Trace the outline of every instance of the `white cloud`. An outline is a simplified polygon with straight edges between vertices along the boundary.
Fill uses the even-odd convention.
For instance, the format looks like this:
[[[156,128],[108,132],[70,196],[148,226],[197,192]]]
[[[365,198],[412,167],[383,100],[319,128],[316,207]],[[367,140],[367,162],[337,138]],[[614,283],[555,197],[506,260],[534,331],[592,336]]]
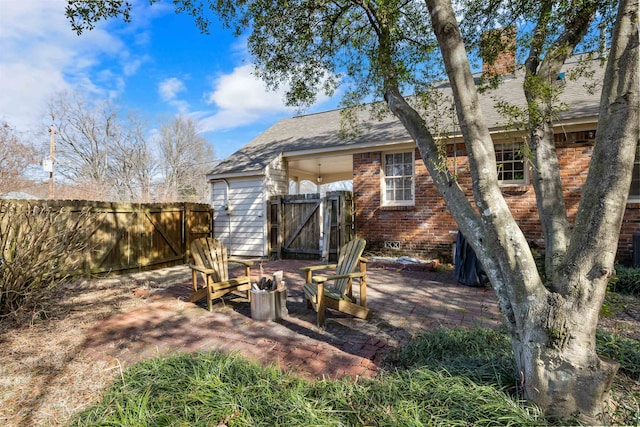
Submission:
[[[177,109],[179,114],[189,114],[189,104],[187,101],[177,98],[179,94],[187,90],[186,86],[183,81],[175,77],[171,77],[160,82],[158,86],[158,92],[162,100],[166,102]]]
[[[182,80],[175,77],[171,77],[160,82],[158,86],[158,91],[161,97],[165,101],[171,101],[175,100],[178,94],[186,90],[186,88]]]
[[[214,90],[205,96],[207,103],[215,105],[218,110],[213,116],[201,118],[200,123],[203,131],[229,129],[249,124],[265,117],[286,113],[291,114],[296,110],[286,106],[283,100],[286,88],[281,88],[277,91],[269,91],[264,83],[253,74],[253,66],[247,64],[235,68],[231,73],[218,77],[214,82]]]
[[[0,0],[0,44],[3,48],[0,57],[0,117],[20,129],[27,130],[37,126],[46,120],[46,104],[55,93],[69,89],[86,91],[104,96],[118,96],[124,88],[123,75],[129,75],[135,72],[144,58],[133,58],[120,38],[109,33],[107,24],[100,24],[93,30],[77,36],[64,15],[66,0]],[[106,58],[116,61],[107,73],[94,73],[95,69]]]
[[[216,105],[224,110],[245,111],[255,111],[257,112],[270,110],[274,108],[278,110],[288,110],[283,101],[285,89],[283,88],[277,91],[272,91],[268,90],[264,82],[262,81],[253,74],[253,66],[248,64],[235,68],[231,74],[220,76],[216,82],[214,91],[209,94],[208,102]]]
[[[289,86],[283,85],[276,91],[269,90],[264,82],[253,74],[254,65],[247,64],[236,67],[230,74],[220,75],[214,82],[214,90],[206,95],[206,103],[217,106],[217,112],[211,116],[200,112],[200,125],[204,133],[219,130],[226,130],[248,125],[266,118],[270,118],[287,115],[293,115],[297,108],[286,106],[284,99]],[[324,103],[330,99],[320,92],[314,107]],[[313,106],[309,109],[314,110]]]
[[[131,76],[137,73],[138,69],[146,62],[149,60],[149,57],[146,55],[142,57],[135,58],[128,54],[122,58],[122,62],[123,72],[125,76]]]

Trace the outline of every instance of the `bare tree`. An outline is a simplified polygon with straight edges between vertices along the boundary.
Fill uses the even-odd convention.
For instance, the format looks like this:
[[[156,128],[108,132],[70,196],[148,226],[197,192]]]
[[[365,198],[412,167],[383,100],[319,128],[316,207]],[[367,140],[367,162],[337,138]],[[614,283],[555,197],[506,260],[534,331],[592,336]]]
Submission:
[[[57,95],[50,103],[50,114],[57,136],[55,162],[56,172],[70,181],[83,184],[89,192],[85,198],[108,199],[110,150],[113,150],[117,140],[120,136],[117,126],[117,113],[109,102],[99,101],[93,103],[78,93],[64,92]]]
[[[111,181],[121,198],[131,201],[146,203],[153,201],[152,187],[153,181],[157,174],[157,160],[152,147],[145,134],[146,128],[142,120],[130,112],[125,123],[124,138],[114,141],[114,147],[112,151],[113,161],[110,171]]]
[[[6,122],[0,122],[0,195],[15,191],[20,191],[32,184],[26,175],[29,167],[34,165],[37,161],[37,151],[35,147],[24,142],[14,127]]]
[[[177,116],[167,124],[162,126],[160,136],[160,167],[163,183],[158,190],[160,200],[167,201],[183,201],[198,202],[207,201],[209,188],[206,178],[206,174],[211,168],[215,160],[213,148],[206,139],[199,135],[195,121],[191,118],[184,116]]]
[[[57,135],[55,163],[56,172],[72,183],[82,186],[84,193],[82,198],[91,199],[126,201],[150,200],[151,196],[151,184],[154,173],[154,161],[151,149],[145,136],[145,128],[143,122],[132,113],[122,119],[116,105],[109,101],[102,100],[90,101],[78,93],[65,92],[57,95],[50,103],[50,113]]]

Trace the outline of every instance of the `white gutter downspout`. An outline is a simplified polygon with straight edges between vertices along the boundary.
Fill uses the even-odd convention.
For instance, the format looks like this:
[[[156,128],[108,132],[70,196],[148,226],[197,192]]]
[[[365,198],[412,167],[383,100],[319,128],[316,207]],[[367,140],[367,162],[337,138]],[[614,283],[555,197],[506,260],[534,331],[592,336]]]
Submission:
[[[232,209],[231,202],[231,192],[230,185],[227,179],[218,179],[216,180],[212,180],[211,183],[214,184],[218,182],[224,182],[226,186],[226,196],[225,194],[226,203],[223,207],[227,214],[228,218],[228,223],[229,241],[227,246],[230,250],[232,247],[232,239],[231,216]]]

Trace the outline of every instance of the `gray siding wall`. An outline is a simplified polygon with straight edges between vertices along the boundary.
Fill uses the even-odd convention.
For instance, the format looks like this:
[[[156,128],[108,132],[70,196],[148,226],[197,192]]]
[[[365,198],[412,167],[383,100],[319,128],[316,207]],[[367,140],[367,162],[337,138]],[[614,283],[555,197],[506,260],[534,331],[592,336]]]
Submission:
[[[266,203],[263,177],[252,177],[212,182],[212,204],[214,211],[214,237],[223,241],[232,255],[242,257],[262,257],[267,256],[266,211]]]

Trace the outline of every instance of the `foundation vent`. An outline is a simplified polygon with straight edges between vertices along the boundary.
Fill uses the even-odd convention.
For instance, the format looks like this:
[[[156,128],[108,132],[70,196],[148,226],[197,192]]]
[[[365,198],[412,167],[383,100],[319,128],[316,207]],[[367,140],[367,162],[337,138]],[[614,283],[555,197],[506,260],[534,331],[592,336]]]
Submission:
[[[400,248],[400,241],[384,241],[385,249],[399,250]]]

